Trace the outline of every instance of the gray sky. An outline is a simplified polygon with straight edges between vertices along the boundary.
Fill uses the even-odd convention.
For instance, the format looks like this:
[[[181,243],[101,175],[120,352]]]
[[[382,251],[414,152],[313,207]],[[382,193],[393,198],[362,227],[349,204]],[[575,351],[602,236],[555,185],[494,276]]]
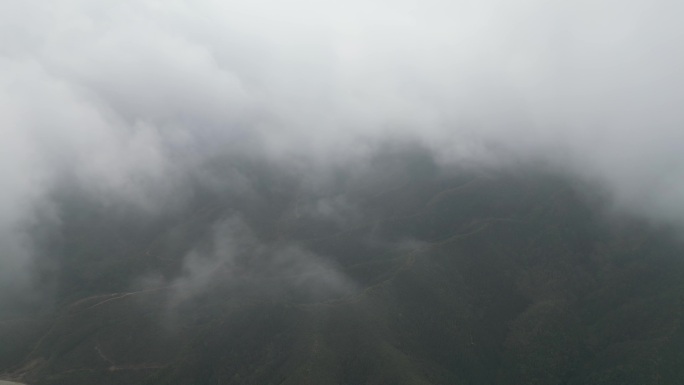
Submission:
[[[681,1],[583,0],[568,2],[546,1],[314,1],[237,0],[153,1],[149,0],[59,1],[0,1],[0,139],[0,241],[3,249],[0,282],[21,282],[33,252],[23,230],[37,221],[60,221],[50,215],[48,195],[53,185],[68,176],[105,199],[127,199],[146,208],[155,203],[148,185],[168,186],[195,163],[212,154],[246,148],[276,159],[305,158],[324,164],[362,159],[378,140],[390,138],[415,139],[436,151],[444,162],[502,159],[492,148],[505,148],[507,156],[540,158],[603,184],[615,197],[616,205],[667,223],[684,224],[684,94],[684,27],[680,27],[684,6]]]

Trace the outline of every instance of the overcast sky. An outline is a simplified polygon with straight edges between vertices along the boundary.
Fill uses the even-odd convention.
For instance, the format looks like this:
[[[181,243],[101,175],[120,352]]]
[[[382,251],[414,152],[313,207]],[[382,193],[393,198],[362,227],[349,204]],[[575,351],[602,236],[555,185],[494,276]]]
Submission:
[[[325,165],[361,158],[383,139],[414,139],[433,149],[444,162],[500,158],[492,149],[505,149],[506,156],[540,158],[603,184],[613,194],[618,205],[667,223],[684,224],[684,29],[681,25],[684,2],[672,0],[478,1],[382,0],[378,1],[172,0],[39,1],[0,0],[0,239],[3,263],[0,282],[18,281],[31,262],[31,245],[23,229],[38,221],[60,221],[50,215],[48,195],[53,185],[68,177],[107,199],[118,197],[149,205],[148,185],[163,186],[203,157],[227,151],[252,151],[274,159],[311,158]]]

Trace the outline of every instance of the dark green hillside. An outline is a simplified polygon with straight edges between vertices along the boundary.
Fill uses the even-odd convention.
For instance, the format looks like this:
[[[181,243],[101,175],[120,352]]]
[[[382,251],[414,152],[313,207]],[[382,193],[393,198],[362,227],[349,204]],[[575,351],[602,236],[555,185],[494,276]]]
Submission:
[[[274,166],[245,162],[234,169],[249,180],[250,191],[225,191],[197,183],[192,197],[171,212],[147,216],[82,200],[62,200],[63,229],[50,240],[57,275],[54,308],[0,320],[0,372],[33,385],[80,384],[310,384],[314,385],[467,384],[677,384],[684,378],[684,330],[681,326],[684,307],[684,247],[665,229],[655,229],[632,219],[607,216],[599,201],[570,180],[540,172],[442,170],[420,152],[398,159],[379,157],[370,171],[344,174],[316,189]]]

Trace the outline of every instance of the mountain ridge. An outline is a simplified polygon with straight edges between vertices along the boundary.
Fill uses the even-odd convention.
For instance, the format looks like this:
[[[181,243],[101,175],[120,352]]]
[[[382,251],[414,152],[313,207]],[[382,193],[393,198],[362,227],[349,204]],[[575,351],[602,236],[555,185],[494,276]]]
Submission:
[[[2,320],[0,334],[16,339],[0,353],[0,370],[28,384],[217,384],[564,384],[638,384],[676,381],[682,374],[679,364],[684,358],[675,344],[684,338],[680,323],[684,302],[682,248],[675,236],[632,218],[607,218],[604,211],[568,178],[537,172],[471,172],[444,170],[420,157],[408,157],[388,166],[396,170],[417,169],[369,189],[362,182],[387,169],[373,170],[369,176],[318,192],[301,190],[296,182],[272,170],[260,173],[262,189],[249,196],[204,191],[186,213],[126,225],[126,214],[93,227],[110,209],[78,210],[62,235],[60,259],[63,279],[54,310],[28,316],[29,323]],[[115,246],[134,233],[135,246]]]

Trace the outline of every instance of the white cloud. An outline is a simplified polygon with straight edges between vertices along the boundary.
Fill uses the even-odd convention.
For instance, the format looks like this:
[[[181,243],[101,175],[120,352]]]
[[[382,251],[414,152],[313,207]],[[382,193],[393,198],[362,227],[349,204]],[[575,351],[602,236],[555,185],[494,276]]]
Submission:
[[[534,0],[513,3],[504,1],[272,1],[103,1],[68,0],[52,2],[8,0],[0,4],[0,171],[4,186],[0,196],[2,239],[16,240],[2,258],[13,266],[29,265],[21,226],[35,216],[35,205],[46,197],[53,183],[68,174],[92,191],[149,204],[150,185],[168,186],[189,163],[222,151],[262,151],[263,156],[311,158],[319,162],[342,162],[368,152],[370,142],[390,137],[414,138],[439,151],[446,160],[483,155],[491,142],[507,148],[508,153],[546,158],[606,184],[622,206],[674,223],[683,223],[684,165],[682,150],[684,115],[680,106],[684,99],[682,3],[674,1],[583,1],[568,3]]]

